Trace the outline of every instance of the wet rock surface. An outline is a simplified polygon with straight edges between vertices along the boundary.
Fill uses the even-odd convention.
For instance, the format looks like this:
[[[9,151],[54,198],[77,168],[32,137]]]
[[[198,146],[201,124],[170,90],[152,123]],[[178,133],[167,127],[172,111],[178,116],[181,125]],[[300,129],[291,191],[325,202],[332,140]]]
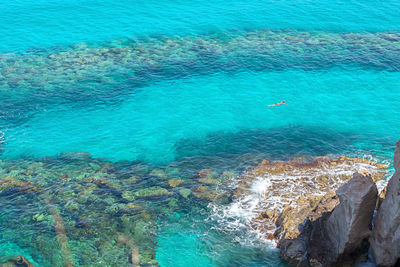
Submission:
[[[384,179],[388,165],[380,164],[366,159],[342,157],[332,160],[327,157],[317,157],[311,162],[307,162],[303,159],[298,159],[288,162],[277,161],[271,162],[265,161],[241,176],[239,184],[235,192],[236,197],[242,205],[246,207],[246,198],[251,194],[259,196],[257,204],[252,200],[251,204],[255,214],[250,225],[265,238],[276,242],[280,250],[280,256],[293,265],[310,264],[314,266],[329,266],[348,259],[348,255],[358,254],[362,250],[365,241],[370,234],[372,216],[376,205],[378,192],[376,184],[381,188],[385,185]]]
[[[252,221],[252,227],[269,237],[274,237],[275,239],[292,238],[297,237],[300,233],[297,226],[304,221],[309,214],[314,209],[327,193],[332,194],[342,185],[349,181],[355,172],[360,171],[369,173],[373,181],[383,188],[386,171],[389,165],[381,164],[365,159],[358,158],[340,157],[333,160],[326,157],[317,157],[311,162],[307,162],[303,159],[297,159],[288,162],[278,161],[264,161],[241,176],[234,194],[238,200],[244,199],[249,195],[253,194],[259,196],[258,201],[253,208],[255,215]],[[246,201],[241,201],[241,205],[246,205]]]
[[[386,190],[385,198],[382,201],[376,217],[374,221],[374,227],[372,236],[369,241],[370,241],[373,255],[378,266],[394,266],[399,263],[400,255],[400,139],[396,145],[396,149],[394,157],[394,167],[396,171],[389,181]]]

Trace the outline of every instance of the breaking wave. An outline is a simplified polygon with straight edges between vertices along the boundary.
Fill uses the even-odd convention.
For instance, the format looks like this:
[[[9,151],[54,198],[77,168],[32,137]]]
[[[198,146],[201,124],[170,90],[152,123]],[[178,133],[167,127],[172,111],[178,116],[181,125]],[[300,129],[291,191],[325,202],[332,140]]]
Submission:
[[[215,203],[210,203],[211,214],[209,220],[215,221],[218,229],[222,231],[227,232],[235,236],[235,240],[243,245],[250,246],[266,246],[270,248],[276,248],[276,242],[265,237],[268,234],[274,234],[276,227],[275,225],[256,225],[269,223],[265,221],[257,221],[261,213],[267,210],[281,212],[286,205],[293,206],[298,198],[303,196],[323,195],[329,191],[334,191],[347,181],[344,177],[351,177],[353,173],[363,169],[368,171],[371,174],[377,173],[379,169],[376,165],[377,160],[370,155],[366,155],[362,158],[372,163],[355,163],[350,165],[345,162],[334,167],[326,165],[320,168],[310,169],[305,171],[300,169],[288,172],[277,174],[264,173],[246,181],[252,174],[252,170],[246,172],[242,175],[230,181],[230,186],[233,190],[244,192],[233,198],[232,202],[226,205],[219,205]],[[376,182],[379,193],[387,185],[387,178]],[[387,177],[394,171],[387,169],[385,177]],[[326,181],[321,181],[321,177],[326,177]],[[385,160],[383,164],[390,165]]]

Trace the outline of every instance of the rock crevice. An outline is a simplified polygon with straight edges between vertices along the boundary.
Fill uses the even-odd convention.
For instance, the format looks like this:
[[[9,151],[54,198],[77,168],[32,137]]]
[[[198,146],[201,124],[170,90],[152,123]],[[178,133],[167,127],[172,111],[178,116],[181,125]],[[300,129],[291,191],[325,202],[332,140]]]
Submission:
[[[387,186],[386,195],[380,206],[374,221],[374,227],[372,235],[369,241],[371,245],[372,253],[378,266],[393,266],[399,263],[400,255],[400,139],[396,145],[396,149],[394,157],[394,167],[396,171],[390,180]]]
[[[299,233],[293,236],[281,234],[285,229],[279,229],[277,237],[280,250],[280,256],[292,265],[299,266],[350,266],[358,262],[367,261],[368,251],[372,252],[372,257],[378,267],[399,266],[400,260],[400,139],[396,145],[394,160],[395,173],[389,181],[386,188],[382,191],[386,196],[379,195],[375,181],[366,171],[359,171],[354,174],[352,179],[336,190],[336,194],[328,193],[315,204],[302,224],[297,222],[290,227],[297,227]],[[280,221],[284,222],[294,214],[288,215],[283,211],[278,217]],[[377,215],[373,219],[375,210]]]
[[[307,265],[316,266],[334,266],[346,262],[352,263],[354,256],[366,251],[365,241],[369,236],[371,232],[371,222],[378,193],[376,185],[372,180],[371,176],[365,176],[359,173],[355,173],[352,179],[337,190],[336,195],[331,193],[326,195],[310,213],[303,225],[299,225],[300,234],[297,238],[291,239],[281,239],[279,242],[280,256],[291,264],[299,266]]]
[[[329,216],[323,216],[314,223],[310,239],[309,250],[309,257],[311,261],[320,263],[325,266],[334,264],[345,261],[352,261],[355,255],[360,254],[363,250],[363,243],[369,236],[371,232],[371,223],[378,193],[377,188],[370,176],[365,176],[356,172],[351,180],[336,191],[340,204],[336,206]]]
[[[333,160],[327,157],[318,157],[310,162],[300,158],[288,162],[278,161],[264,161],[240,177],[238,187],[235,192],[236,204],[248,207],[246,200],[251,202],[257,215],[251,220],[251,227],[265,235],[266,239],[275,240],[280,250],[280,256],[292,265],[303,266],[336,266],[345,263],[352,263],[356,257],[365,254],[368,250],[368,239],[371,234],[372,220],[378,197],[377,184],[385,184],[384,179],[388,166],[365,159],[342,157]],[[254,198],[258,201],[255,206]]]

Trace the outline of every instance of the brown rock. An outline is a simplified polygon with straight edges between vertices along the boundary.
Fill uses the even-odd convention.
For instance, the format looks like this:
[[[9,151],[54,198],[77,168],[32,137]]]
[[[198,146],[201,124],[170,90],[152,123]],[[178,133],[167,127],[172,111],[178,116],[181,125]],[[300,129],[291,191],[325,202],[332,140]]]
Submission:
[[[184,180],[182,180],[175,178],[171,178],[173,179],[168,180],[168,183],[170,187],[174,188],[184,183]]]
[[[134,266],[139,266],[140,264],[139,253],[139,249],[135,242],[130,238],[124,234],[119,234],[117,237],[116,242],[124,245],[130,248],[131,250],[131,262],[133,265]]]
[[[382,203],[385,198],[387,190],[387,186],[385,186],[379,194],[376,205],[376,210],[380,210],[379,209]]]
[[[193,192],[199,193],[203,193],[207,191],[209,188],[207,186],[199,185],[200,186],[196,186],[193,190]]]
[[[200,170],[197,174],[197,176],[201,178],[205,178],[210,175],[211,175],[212,171],[211,169],[204,169]]]
[[[2,267],[20,266],[33,267],[35,266],[28,260],[28,259],[21,255],[15,255],[17,256],[13,256],[10,260],[3,264],[2,263]]]
[[[299,225],[304,222],[304,221],[324,196],[311,196],[307,198],[305,197],[301,197],[297,200],[293,206],[289,206],[285,207],[276,221],[276,226],[279,228],[275,234],[281,239],[293,239],[299,236],[300,232],[299,229]]]
[[[280,161],[269,161],[265,160],[255,167],[249,170],[239,177],[238,186],[234,193],[234,197],[240,199],[244,196],[253,194],[255,198],[259,198],[261,193],[265,198],[260,200],[254,208],[258,215],[251,219],[251,227],[259,231],[267,238],[271,233],[278,239],[296,239],[300,234],[299,225],[303,224],[307,217],[311,216],[312,212],[317,206],[325,212],[332,211],[337,204],[339,199],[335,198],[330,207],[320,204],[325,194],[331,198],[335,196],[334,191],[351,179],[353,173],[359,171],[365,174],[370,173],[374,181],[381,180],[385,177],[385,172],[386,168],[378,168],[376,163],[365,159],[360,158],[340,157],[336,159],[331,159],[328,157],[317,157],[312,162],[307,162],[302,158],[298,158],[288,162]],[[254,188],[257,188],[257,193],[254,192]],[[264,190],[260,187],[265,186]]]
[[[208,184],[216,184],[220,182],[220,180],[213,178],[201,178],[197,180],[201,183]]]
[[[5,190],[14,188],[15,189],[21,192],[27,193],[31,193],[38,192],[39,188],[31,182],[27,181],[23,181],[16,179],[12,177],[5,177],[7,178],[0,179],[0,192]]]
[[[288,218],[294,218],[295,221],[293,222],[291,232],[283,236],[279,241],[278,247],[280,248],[280,257],[287,261],[292,265],[300,265],[305,262],[307,262],[307,253],[311,231],[311,223],[317,220],[326,213],[330,213],[336,207],[339,202],[338,198],[334,192],[328,192],[325,196],[319,198],[318,202],[312,210],[309,210],[309,213],[305,217],[304,213],[300,218],[296,218],[296,212],[292,212],[293,214],[289,215]],[[294,230],[293,228],[293,224],[298,227]],[[285,228],[284,224],[281,228]]]
[[[359,173],[365,176],[366,176],[370,175],[368,171],[369,170],[363,169],[359,169],[358,172]]]
[[[194,188],[193,187],[192,193],[195,197],[204,199],[210,201],[217,202],[215,201],[221,202],[226,200],[229,196],[229,195],[228,191],[222,190],[220,190],[216,188],[202,185],[199,185]]]
[[[69,174],[65,174],[61,176],[60,179],[64,181],[69,181],[70,179],[68,175]]]
[[[105,179],[98,179],[93,182],[99,187],[109,187],[109,181]]]

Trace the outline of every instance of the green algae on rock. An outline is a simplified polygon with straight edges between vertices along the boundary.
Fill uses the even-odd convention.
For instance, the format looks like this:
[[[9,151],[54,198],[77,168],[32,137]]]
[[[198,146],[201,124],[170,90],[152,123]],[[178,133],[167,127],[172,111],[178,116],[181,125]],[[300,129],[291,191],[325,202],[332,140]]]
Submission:
[[[175,178],[171,178],[173,179],[168,180],[168,183],[171,188],[175,188],[175,187],[179,186],[184,183],[184,180],[182,180]]]
[[[182,197],[187,198],[188,198],[191,193],[191,190],[187,188],[181,188],[180,187],[179,192],[182,196]]]
[[[172,195],[173,193],[162,187],[156,186],[154,187],[153,187],[141,189],[138,191],[134,193],[134,196],[138,198],[154,197],[161,196],[165,196]]]

